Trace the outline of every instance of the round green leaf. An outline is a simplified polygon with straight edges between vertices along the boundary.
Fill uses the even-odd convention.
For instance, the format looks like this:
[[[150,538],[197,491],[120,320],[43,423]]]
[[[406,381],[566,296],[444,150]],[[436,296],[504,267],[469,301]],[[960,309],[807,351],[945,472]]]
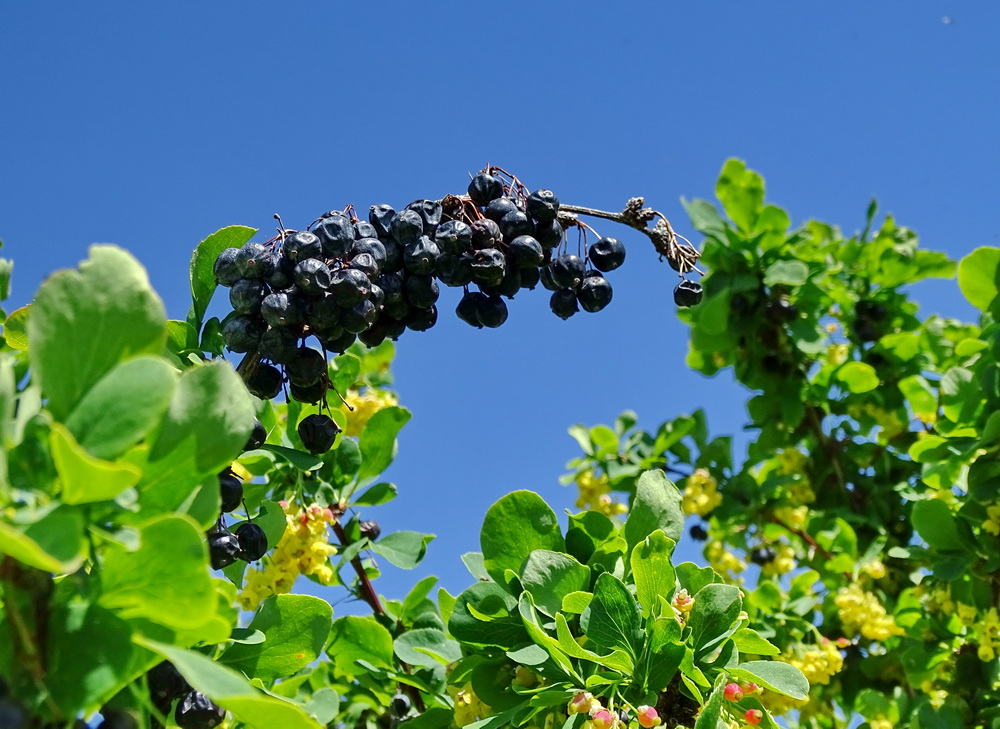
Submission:
[[[481,547],[487,572],[498,584],[505,585],[504,572],[509,569],[517,573],[533,550],[542,549],[558,552],[564,551],[565,544],[555,514],[540,496],[533,492],[521,490],[505,496],[491,506],[485,517],[480,536]]]

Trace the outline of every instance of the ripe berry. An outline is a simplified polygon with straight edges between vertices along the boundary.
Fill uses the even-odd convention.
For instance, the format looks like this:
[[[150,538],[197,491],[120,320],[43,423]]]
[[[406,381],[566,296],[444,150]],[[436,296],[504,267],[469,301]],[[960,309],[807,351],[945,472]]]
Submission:
[[[591,263],[598,271],[608,272],[616,269],[622,265],[625,259],[626,253],[625,247],[618,239],[610,237],[603,237],[590,246],[588,256]]]
[[[241,559],[247,562],[252,562],[261,559],[268,549],[267,538],[262,528],[251,522],[244,522],[237,527],[235,534],[239,544]]]
[[[442,206],[439,200],[417,200],[408,204],[405,209],[415,211],[420,215],[423,226],[423,233],[429,236],[433,236],[442,219]]]
[[[503,184],[501,180],[495,177],[484,170],[475,175],[470,182],[468,188],[468,194],[474,203],[480,206],[484,206],[493,200],[503,195]]]
[[[291,398],[300,403],[314,404],[319,402],[324,398],[329,387],[328,381],[324,378],[321,378],[311,385],[297,385],[292,382],[289,386],[289,393]]]
[[[175,711],[175,720],[180,729],[213,729],[218,726],[225,720],[226,710],[215,704],[205,695],[196,691],[191,691],[182,698]]]
[[[304,446],[310,453],[317,454],[324,453],[330,450],[337,436],[341,431],[340,427],[328,416],[323,414],[312,414],[303,419],[297,426],[297,432]]]
[[[735,683],[728,683],[724,688],[724,697],[726,700],[736,702],[742,700],[743,696],[743,693],[740,686]]]
[[[538,285],[540,278],[540,273],[541,269],[538,266],[533,268],[528,268],[520,269],[521,287],[523,289],[533,290]]]
[[[216,281],[219,285],[227,287],[233,285],[236,281],[240,279],[240,273],[236,264],[236,260],[238,253],[238,249],[234,248],[227,248],[220,252],[213,265],[213,269]]]
[[[436,274],[439,280],[446,285],[454,287],[467,285],[472,282],[472,272],[471,263],[473,259],[471,254],[467,252],[459,255],[444,253],[438,256],[436,263]]]
[[[286,292],[282,291],[269,294],[264,297],[260,305],[260,313],[263,319],[272,327],[294,326],[303,323],[305,312],[301,299],[294,292]]]
[[[573,254],[564,254],[555,258],[550,265],[550,270],[553,283],[561,289],[574,289],[582,282],[585,270],[585,263],[581,258]]]
[[[525,213],[519,210],[515,210],[505,214],[503,218],[499,221],[499,226],[504,239],[510,241],[519,236],[524,235],[529,235],[534,232],[534,224]]]
[[[312,330],[318,332],[328,331],[339,324],[342,310],[330,294],[321,298],[310,301],[307,305],[304,318]]]
[[[478,250],[488,248],[496,248],[500,246],[502,241],[502,235],[499,225],[493,221],[485,218],[473,222],[471,226],[471,244],[473,249]]]
[[[96,729],[139,729],[139,722],[137,716],[130,711],[108,708],[102,708],[101,712],[103,719]],[[0,726],[9,726],[0,722]]]
[[[264,280],[270,287],[272,291],[289,288],[293,285],[292,272],[294,265],[288,258],[283,255],[282,251],[276,249],[269,252],[268,256],[268,272],[264,278]]]
[[[343,331],[339,337],[327,339],[322,339],[321,342],[326,350],[334,353],[341,354],[345,352],[357,339],[357,335],[351,332]]]
[[[300,385],[309,385],[320,379],[327,372],[327,361],[322,353],[310,347],[303,346],[296,349],[294,357],[286,364],[286,372],[290,381]]]
[[[293,277],[295,284],[302,293],[309,295],[318,296],[330,288],[332,280],[332,272],[326,264],[317,258],[307,258],[298,262],[293,270]]]
[[[313,230],[314,233],[321,243],[323,257],[330,259],[344,258],[354,241],[354,231],[349,219],[338,211],[333,211],[317,223]]]
[[[248,242],[239,249],[235,257],[235,266],[241,278],[260,279],[265,278],[270,271],[270,259],[267,254],[267,250],[261,243]]]
[[[604,278],[598,275],[585,277],[577,290],[577,297],[581,308],[590,313],[599,311],[606,307],[612,300],[613,291],[609,282]]]
[[[554,292],[550,299],[550,307],[551,311],[565,321],[579,311],[576,293],[573,289],[561,289]]]
[[[358,522],[358,525],[361,536],[366,538],[373,542],[377,540],[381,532],[381,528],[377,521],[370,520],[367,520]]]
[[[389,228],[391,221],[395,215],[395,210],[390,206],[386,204],[371,206],[369,213],[369,223],[376,229],[378,237],[383,238],[389,236]]]
[[[521,287],[521,271],[508,264],[500,282],[492,286],[481,286],[482,291],[488,295],[498,295],[505,296],[512,299]]]
[[[372,301],[365,299],[351,307],[342,311],[340,324],[345,331],[357,334],[366,330],[375,320],[377,316],[377,312]]]
[[[559,207],[559,200],[551,190],[543,189],[539,189],[529,195],[526,201],[526,210],[529,215],[536,220],[541,221],[547,221],[554,220],[557,215]]]
[[[266,440],[267,436],[267,432],[263,425],[259,420],[255,418],[253,429],[243,449],[245,451],[254,450],[260,447]]]
[[[378,239],[379,233],[375,226],[369,222],[361,221],[355,221],[352,225],[355,241],[369,238]]]
[[[479,319],[478,315],[479,299],[488,299],[486,295],[480,292],[467,292],[460,301],[456,309],[456,314],[459,319],[476,328],[482,328],[482,324]]]
[[[330,294],[335,302],[342,308],[348,308],[367,298],[371,288],[371,280],[366,274],[359,270],[352,268],[338,270],[333,274],[329,290]]]
[[[413,210],[404,209],[396,213],[392,219],[389,226],[389,233],[394,240],[401,245],[405,246],[416,241],[423,233],[423,221],[419,213]]]
[[[228,470],[223,472],[219,475],[219,479],[221,503],[221,511],[224,513],[230,513],[239,507],[242,502],[244,495],[244,490],[242,481]]]
[[[689,534],[693,540],[700,541],[704,541],[708,538],[708,534],[705,528],[699,524],[695,524],[689,529]]]
[[[363,273],[372,281],[376,279],[380,272],[380,267],[374,257],[368,253],[359,253],[353,257],[350,263],[350,267]]]
[[[442,253],[447,253],[457,255],[471,250],[472,238],[472,228],[464,222],[459,220],[450,220],[441,224],[436,231],[434,237],[437,244]]]
[[[563,229],[557,220],[551,220],[549,221],[538,221],[535,225],[533,235],[545,249],[550,249],[555,248],[561,243],[563,236]]]
[[[260,338],[256,349],[262,358],[280,364],[288,363],[294,357],[297,343],[296,336],[292,331],[284,328],[269,328]]]
[[[686,280],[682,280],[673,291],[675,304],[679,307],[688,307],[696,305],[701,301],[703,293],[701,285],[697,283]]]
[[[284,241],[283,246],[284,255],[293,263],[297,263],[303,260],[311,258],[319,258],[324,255],[323,246],[318,236],[308,231],[297,231],[287,236]]]
[[[484,286],[496,286],[501,282],[506,270],[506,260],[502,252],[496,248],[486,248],[477,251],[473,256],[471,264],[473,281]]]
[[[243,353],[255,350],[266,328],[266,324],[260,319],[254,316],[240,315],[226,320],[222,326],[221,333],[226,346],[233,352]]]
[[[433,306],[428,309],[411,309],[405,317],[405,323],[406,327],[414,331],[425,331],[436,325],[438,314],[436,306]]]
[[[280,393],[283,379],[281,373],[276,367],[266,364],[259,364],[247,380],[246,385],[251,394],[261,399],[266,400],[274,398]]]
[[[262,281],[253,279],[240,279],[234,283],[229,292],[230,305],[237,314],[250,315],[259,313],[261,309],[261,304],[266,292],[266,286]]]
[[[361,254],[367,254],[371,256],[378,268],[385,267],[387,253],[384,244],[376,238],[362,238],[355,241],[352,246],[350,252],[352,259]]]
[[[490,328],[496,328],[502,325],[508,319],[508,312],[506,304],[500,296],[496,295],[484,296],[476,300],[476,315],[481,325]]]
[[[763,547],[758,547],[751,551],[750,556],[750,561],[761,566],[772,562],[777,557],[775,552],[771,547],[761,546]]]
[[[440,291],[437,282],[433,276],[411,275],[405,282],[406,299],[412,307],[421,308],[428,308],[436,303],[439,297]]]
[[[542,262],[544,257],[541,244],[531,235],[521,235],[510,241],[507,252],[508,261],[515,267],[520,269],[531,268],[537,268]]]
[[[147,672],[146,677],[149,690],[152,697],[171,701],[184,695],[191,690],[190,685],[170,662],[162,661]]]
[[[223,527],[218,527],[208,534],[207,540],[209,549],[210,562],[213,569],[221,569],[234,563],[240,557],[240,548],[238,540],[233,534]]]
[[[389,705],[389,709],[393,716],[398,719],[406,716],[409,712],[411,708],[411,703],[409,698],[405,694],[397,693],[392,696]]]
[[[436,259],[439,254],[439,250],[433,239],[428,236],[420,236],[414,241],[403,246],[403,262],[406,269],[415,274],[424,275],[433,273]]]
[[[517,205],[511,198],[502,197],[493,200],[487,205],[484,211],[486,217],[498,223],[507,213],[520,211]]]
[[[546,265],[539,268],[539,280],[543,287],[544,288],[550,291],[558,291],[561,289],[555,283],[552,278],[551,268],[550,265]]]
[[[362,342],[366,347],[373,348],[382,343],[387,337],[385,324],[380,320],[376,320],[368,329],[358,334],[358,340]]]

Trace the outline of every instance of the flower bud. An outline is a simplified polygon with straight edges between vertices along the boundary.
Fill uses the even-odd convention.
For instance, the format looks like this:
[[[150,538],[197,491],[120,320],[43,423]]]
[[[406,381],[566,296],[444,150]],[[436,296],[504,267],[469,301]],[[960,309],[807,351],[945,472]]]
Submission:
[[[760,695],[763,691],[763,687],[754,682],[747,682],[740,685],[740,687],[744,695]]]
[[[745,715],[745,718],[748,723],[752,725],[757,725],[762,721],[763,717],[763,712],[758,709],[748,709]]]
[[[647,705],[643,705],[636,708],[637,716],[637,720],[641,727],[645,729],[651,729],[661,724],[661,720],[655,708]]]
[[[579,692],[572,698],[568,704],[567,709],[567,714],[588,713],[591,709],[591,703],[593,699],[593,695],[589,692]]]
[[[591,721],[593,729],[612,729],[616,723],[616,719],[607,709],[600,709],[592,714]]]

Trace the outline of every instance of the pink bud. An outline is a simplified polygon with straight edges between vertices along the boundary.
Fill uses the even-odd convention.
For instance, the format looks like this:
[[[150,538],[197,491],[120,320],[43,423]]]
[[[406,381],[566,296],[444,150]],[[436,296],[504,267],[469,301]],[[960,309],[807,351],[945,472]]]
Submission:
[[[568,714],[586,713],[590,711],[591,707],[592,694],[588,692],[579,692],[571,699],[567,707]]]
[[[594,729],[612,729],[616,721],[614,716],[607,709],[601,709],[593,714],[591,718],[592,725]]]
[[[724,699],[735,702],[743,699],[743,693],[740,686],[735,683],[728,683],[724,689]]]
[[[647,705],[643,705],[636,708],[638,724],[645,729],[651,729],[661,724],[661,721],[655,708]]]
[[[752,725],[758,725],[763,718],[763,711],[756,709],[750,709],[745,713],[745,718],[748,723]]]
[[[742,683],[740,687],[744,695],[759,695],[763,693],[763,689],[758,683],[751,682]]]

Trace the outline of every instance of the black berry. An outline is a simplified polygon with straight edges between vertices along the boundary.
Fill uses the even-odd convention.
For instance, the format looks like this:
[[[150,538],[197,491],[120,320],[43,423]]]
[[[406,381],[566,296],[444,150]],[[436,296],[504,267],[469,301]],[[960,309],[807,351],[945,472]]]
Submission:
[[[240,548],[238,540],[233,534],[223,527],[219,527],[209,533],[207,538],[209,550],[210,562],[213,569],[221,569],[234,563],[240,557]]]
[[[316,258],[306,258],[298,262],[293,270],[293,279],[299,290],[308,295],[320,295],[331,287],[332,273],[329,267],[322,261]]]
[[[695,282],[683,280],[675,288],[673,293],[675,304],[679,307],[688,307],[696,305],[701,301],[703,293],[701,285]]]
[[[515,267],[520,269],[531,268],[537,268],[542,262],[544,257],[542,246],[532,235],[521,235],[510,241],[508,246],[507,255],[509,262]]]
[[[693,540],[700,541],[704,541],[708,538],[708,534],[705,528],[699,524],[695,524],[689,529],[689,534]]]
[[[286,365],[286,372],[290,381],[300,385],[308,385],[318,381],[327,371],[327,361],[323,354],[317,350],[310,347],[303,346],[297,348],[294,356]]]
[[[554,258],[550,265],[550,270],[553,283],[563,289],[569,289],[576,288],[582,281],[585,270],[585,263],[580,257],[573,254],[564,254]]]
[[[219,479],[221,502],[221,511],[224,513],[230,513],[236,509],[241,505],[244,495],[244,490],[242,481],[231,472],[225,471],[219,475]]]
[[[296,231],[285,238],[283,246],[284,254],[291,262],[296,263],[309,258],[319,258],[325,254],[319,236],[307,231]]]
[[[220,253],[213,265],[213,269],[216,281],[219,285],[227,287],[232,286],[236,281],[240,279],[240,274],[236,263],[236,259],[239,251],[235,248],[227,248]]]
[[[239,315],[226,320],[221,329],[221,333],[226,346],[232,351],[238,353],[250,352],[256,348],[266,328],[266,324],[257,317],[245,315]]]
[[[318,222],[313,231],[321,244],[323,257],[330,259],[344,258],[354,241],[354,230],[348,217],[337,211],[333,211]]]
[[[298,425],[297,431],[305,449],[314,454],[326,453],[332,447],[337,435],[342,430],[329,416],[322,414],[312,414],[303,419]]]
[[[268,549],[267,539],[263,530],[258,525],[251,522],[244,522],[237,527],[235,534],[239,544],[242,559],[247,562],[252,562],[261,559]]]
[[[269,364],[259,364],[247,381],[247,389],[255,396],[264,400],[272,399],[280,393],[283,379],[280,370]]]
[[[457,255],[471,250],[472,238],[472,228],[464,222],[459,220],[451,220],[443,223],[438,227],[434,237],[442,253]]]
[[[470,182],[468,188],[468,195],[478,206],[484,206],[493,200],[503,195],[503,184],[501,180],[495,177],[484,170],[475,175]]]
[[[506,305],[502,298],[498,295],[484,296],[476,300],[476,314],[479,321],[482,326],[490,328],[496,328],[505,323],[508,317],[508,310]]]
[[[551,190],[541,189],[530,194],[526,201],[526,212],[534,219],[540,221],[549,221],[555,219],[559,208],[559,200]]]
[[[302,323],[304,319],[304,308],[300,299],[292,292],[276,292],[266,295],[260,305],[260,313],[263,319],[272,327],[294,326]]]
[[[196,691],[191,691],[182,698],[175,711],[175,720],[180,729],[213,729],[218,726],[225,720],[226,710],[215,704],[205,695]]]
[[[359,530],[361,535],[373,542],[377,540],[381,532],[381,528],[378,522],[371,520],[365,520],[358,523]]]
[[[554,291],[550,299],[550,307],[551,311],[565,321],[579,311],[576,293],[573,289],[562,289]]]
[[[758,547],[751,551],[749,560],[755,564],[763,566],[773,561],[776,557],[775,552],[771,547]]]
[[[577,292],[577,297],[581,308],[592,313],[602,310],[611,302],[613,293],[610,283],[600,275],[592,275],[584,278]]]
[[[255,418],[253,429],[243,449],[245,451],[254,450],[260,447],[265,441],[267,436],[267,432],[260,420]]]
[[[588,257],[592,265],[599,271],[608,272],[619,268],[625,260],[626,250],[624,246],[618,239],[610,237],[602,237],[589,247]]]

